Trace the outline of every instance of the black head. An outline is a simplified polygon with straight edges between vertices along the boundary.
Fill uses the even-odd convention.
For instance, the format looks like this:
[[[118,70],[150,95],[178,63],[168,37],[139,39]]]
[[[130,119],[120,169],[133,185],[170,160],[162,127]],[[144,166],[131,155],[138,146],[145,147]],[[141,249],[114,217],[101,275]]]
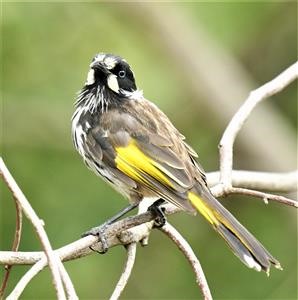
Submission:
[[[113,55],[109,54],[100,53],[95,56],[90,64],[90,68],[85,85],[88,88],[98,87],[107,89],[114,93],[124,97],[137,90],[134,77],[129,65],[125,60],[118,56]]]

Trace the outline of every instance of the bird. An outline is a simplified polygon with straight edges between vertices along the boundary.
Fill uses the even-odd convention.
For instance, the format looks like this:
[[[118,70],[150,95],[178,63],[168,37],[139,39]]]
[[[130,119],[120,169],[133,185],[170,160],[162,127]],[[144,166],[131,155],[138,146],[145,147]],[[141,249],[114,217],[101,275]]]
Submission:
[[[99,53],[92,59],[85,84],[77,94],[75,105],[75,111],[72,117],[72,138],[75,147],[88,167],[129,200],[129,205],[97,229],[88,231],[85,235],[92,234],[99,236],[103,244],[104,252],[108,249],[104,236],[106,226],[117,220],[129,211],[150,199],[153,204],[149,207],[157,214],[157,226],[163,226],[165,221],[161,204],[167,202],[172,204],[186,212],[194,215],[199,213],[225,241],[232,251],[247,267],[260,271],[264,271],[269,275],[271,265],[282,270],[281,265],[257,239],[214,197],[208,187],[204,170],[199,162],[197,153],[186,141],[184,136],[176,128],[167,116],[153,103],[145,98],[142,91],[137,88],[133,71],[125,59],[117,55],[106,53]]]

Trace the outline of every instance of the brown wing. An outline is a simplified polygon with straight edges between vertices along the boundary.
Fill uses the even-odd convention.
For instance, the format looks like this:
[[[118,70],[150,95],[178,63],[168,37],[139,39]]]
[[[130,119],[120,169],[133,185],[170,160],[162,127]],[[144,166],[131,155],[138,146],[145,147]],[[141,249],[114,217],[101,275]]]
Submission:
[[[138,118],[138,123],[143,125],[150,132],[155,134],[155,137],[161,137],[168,142],[158,143],[154,144],[159,147],[168,147],[182,163],[184,171],[194,180],[199,181],[202,185],[207,185],[205,173],[203,168],[197,159],[198,155],[194,149],[190,145],[186,143],[185,138],[175,127],[166,115],[153,103],[144,99],[143,101],[138,101],[128,102],[124,108],[126,112],[132,111],[132,114]],[[150,143],[154,143],[155,139],[153,135]]]

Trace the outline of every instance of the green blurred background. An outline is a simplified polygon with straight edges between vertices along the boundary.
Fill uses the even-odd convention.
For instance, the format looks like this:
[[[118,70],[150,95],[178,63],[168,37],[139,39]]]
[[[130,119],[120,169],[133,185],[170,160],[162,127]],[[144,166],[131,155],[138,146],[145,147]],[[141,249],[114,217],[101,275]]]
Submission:
[[[276,75],[297,59],[297,6],[295,2],[154,4],[141,5],[134,3],[2,3],[2,76],[1,153],[7,165],[39,216],[45,221],[47,233],[54,248],[60,247],[77,239],[81,233],[111,216],[126,204],[119,195],[87,169],[73,147],[70,135],[70,123],[75,95],[85,81],[90,60],[98,52],[111,52],[125,57],[134,70],[138,87],[144,90],[145,96],[153,101],[166,112],[188,141],[200,153],[200,160],[207,171],[218,170],[217,144],[228,121],[252,88],[256,88]],[[200,217],[195,218],[185,214],[178,214],[168,218],[187,239],[200,259],[215,299],[297,299],[297,223],[295,210],[272,202],[266,207],[262,201],[251,198],[229,197],[222,201],[264,244],[282,263],[284,271],[272,270],[270,277],[248,269],[231,253],[226,245]],[[148,247],[138,249],[134,271],[122,299],[192,299],[201,297],[195,282],[190,266],[174,245],[158,231],[153,231]],[[258,156],[259,146],[243,131],[244,142],[236,142],[235,167],[260,170],[290,170],[296,168],[296,152],[297,84],[293,84],[265,105],[269,130],[275,131],[269,120],[272,114],[280,116],[279,122],[271,122],[286,133],[258,137],[259,131],[255,129],[255,136],[265,145],[263,154]],[[124,249],[116,246],[105,255],[94,255],[65,264],[81,299],[105,299],[110,296],[122,269],[125,257]],[[1,181],[0,250],[9,250],[12,244],[15,222],[14,202],[6,187]],[[55,297],[49,271],[45,270],[35,278],[25,291],[22,299],[49,299]],[[34,251],[42,249],[29,223],[25,218],[20,251]],[[9,291],[29,267],[18,266],[13,268],[8,287]],[[218,86],[220,94],[229,99],[225,104],[218,104],[214,92],[204,80],[209,75],[209,83]],[[243,76],[237,76],[232,85],[226,86],[223,79],[236,72],[230,61],[237,65]],[[199,61],[210,67],[199,78],[193,71]],[[271,138],[285,147],[280,148],[266,141]],[[240,86],[245,87],[237,98],[233,93]],[[273,158],[270,164],[266,158],[266,150]],[[205,43],[199,42],[203,34]],[[201,49],[195,49],[196,41]],[[187,51],[194,53],[190,58]],[[226,111],[232,104],[232,110]]]

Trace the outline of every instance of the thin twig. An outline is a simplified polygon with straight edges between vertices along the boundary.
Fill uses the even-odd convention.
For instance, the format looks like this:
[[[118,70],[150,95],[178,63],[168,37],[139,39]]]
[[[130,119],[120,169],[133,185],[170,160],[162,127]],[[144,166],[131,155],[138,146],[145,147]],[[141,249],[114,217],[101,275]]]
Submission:
[[[220,181],[223,185],[226,190],[232,186],[232,178],[233,156],[233,147],[235,139],[238,133],[249,116],[258,103],[267,98],[279,92],[293,81],[298,78],[298,61],[291,66],[272,80],[255,90],[251,92],[249,96],[244,103],[236,113],[231,120],[226,129],[223,135],[219,144],[220,162]]]
[[[166,223],[166,225],[159,229],[163,232],[175,243],[185,256],[188,260],[194,272],[196,277],[196,281],[202,293],[205,300],[211,300],[212,296],[205,276],[203,270],[197,257],[188,243],[183,237],[173,226],[168,223]]]
[[[110,300],[115,300],[119,299],[120,296],[124,290],[131,275],[132,270],[135,262],[136,253],[137,245],[136,243],[133,243],[126,246],[127,252],[127,257],[123,272],[122,273],[120,278],[110,298]]]
[[[12,247],[12,251],[18,251],[18,250],[20,243],[22,231],[22,211],[21,207],[15,197],[13,197],[14,199],[16,211],[16,225],[14,239]],[[3,299],[5,291],[8,281],[12,266],[13,265],[5,265],[5,272],[4,276],[0,290],[0,299]]]
[[[255,197],[260,198],[267,204],[268,204],[268,201],[276,201],[281,203],[284,204],[298,208],[298,202],[279,195],[275,195],[258,191],[254,190],[247,189],[243,188],[239,188],[231,187],[233,188],[229,188],[229,194],[239,194],[251,196]]]
[[[43,226],[43,222],[37,215],[33,209],[23,193],[10,173],[1,157],[0,158],[0,172],[4,180],[21,207],[26,216],[30,221],[35,229],[38,235],[48,260],[53,279],[53,283],[55,288],[58,299],[66,299],[63,286],[62,281],[57,263],[57,258],[52,248],[46,233]]]

